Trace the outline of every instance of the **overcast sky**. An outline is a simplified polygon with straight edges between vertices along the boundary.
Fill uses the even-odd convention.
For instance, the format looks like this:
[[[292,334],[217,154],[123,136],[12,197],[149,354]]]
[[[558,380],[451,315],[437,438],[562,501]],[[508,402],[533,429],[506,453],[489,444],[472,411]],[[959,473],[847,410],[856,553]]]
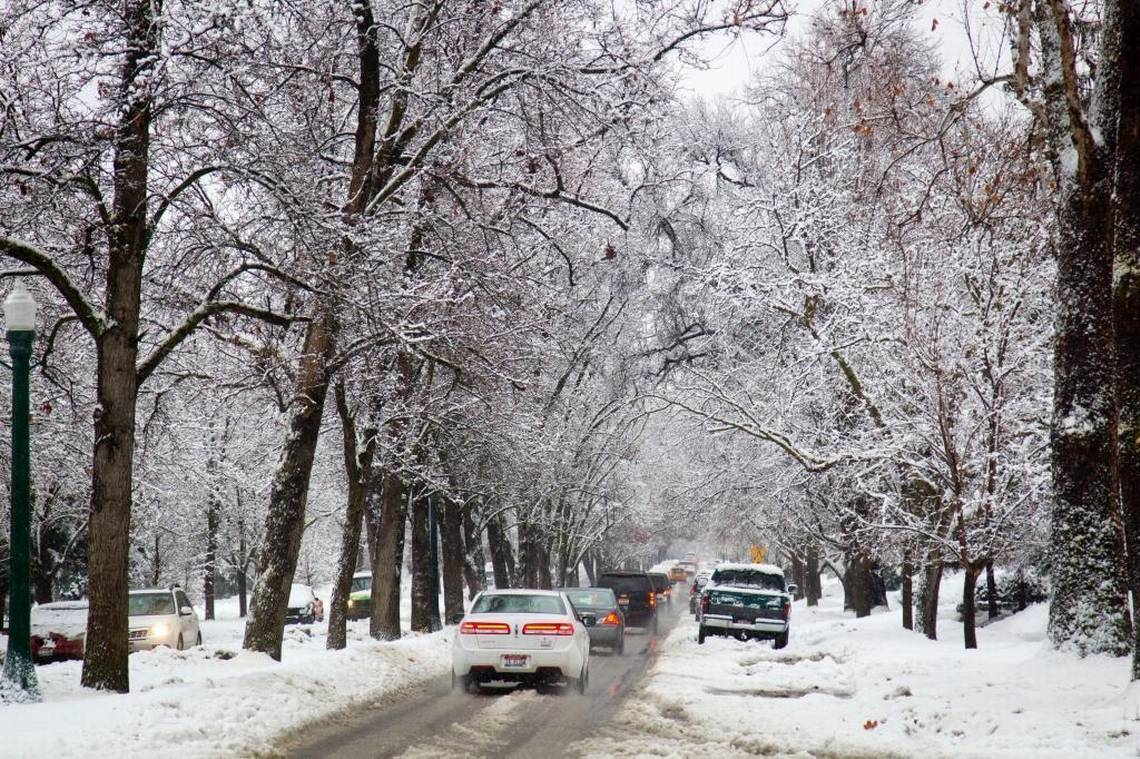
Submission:
[[[942,56],[944,75],[966,84],[975,78],[974,66],[967,39],[963,3],[970,3],[969,23],[975,39],[985,46],[984,59],[992,62],[1005,51],[1000,37],[1001,21],[996,12],[996,1],[990,10],[983,10],[983,1],[959,0],[920,0],[915,11],[915,25],[921,34],[926,35],[937,44]],[[762,71],[767,56],[778,55],[782,44],[769,35],[749,33],[739,37],[725,35],[705,43],[703,49],[705,57],[711,60],[708,70],[686,68],[683,77],[682,88],[697,97],[734,96],[741,95],[744,87],[756,72]],[[802,37],[807,28],[809,16],[825,4],[823,0],[789,0],[795,14],[788,23],[787,37],[791,39]]]

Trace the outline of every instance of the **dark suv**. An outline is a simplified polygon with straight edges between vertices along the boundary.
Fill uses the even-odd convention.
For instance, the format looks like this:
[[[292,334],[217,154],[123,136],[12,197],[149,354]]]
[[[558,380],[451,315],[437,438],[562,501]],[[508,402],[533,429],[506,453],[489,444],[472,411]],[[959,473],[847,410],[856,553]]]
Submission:
[[[656,634],[658,630],[657,615],[657,597],[656,590],[649,576],[643,572],[621,571],[610,571],[602,574],[596,583],[599,587],[612,589],[619,604],[623,610],[627,626],[645,628]]]

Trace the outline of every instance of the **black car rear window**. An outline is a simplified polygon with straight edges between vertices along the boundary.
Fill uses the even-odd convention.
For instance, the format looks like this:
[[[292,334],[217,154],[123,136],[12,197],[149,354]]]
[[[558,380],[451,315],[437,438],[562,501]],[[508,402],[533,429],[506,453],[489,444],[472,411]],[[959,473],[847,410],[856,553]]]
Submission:
[[[715,584],[742,587],[749,587],[783,592],[785,588],[784,578],[777,574],[748,569],[718,569],[713,573],[712,580]]]
[[[647,575],[602,575],[598,581],[600,587],[611,588],[615,593],[646,592],[654,589]]]
[[[666,574],[660,573],[649,573],[649,577],[656,590],[663,590],[671,587],[672,583]]]

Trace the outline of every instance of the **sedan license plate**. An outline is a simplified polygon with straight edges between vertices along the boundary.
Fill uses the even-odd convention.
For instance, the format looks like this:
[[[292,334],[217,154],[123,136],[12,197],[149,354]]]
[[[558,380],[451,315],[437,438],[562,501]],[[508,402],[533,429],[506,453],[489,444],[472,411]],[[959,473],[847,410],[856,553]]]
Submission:
[[[621,606],[628,606],[631,600],[627,597],[618,597],[618,604]]]
[[[46,651],[51,651],[55,649],[56,645],[54,640],[48,639],[43,642],[41,646],[41,650]]]
[[[507,654],[502,656],[502,665],[504,669],[526,668],[528,664],[529,658],[527,655],[515,654]]]

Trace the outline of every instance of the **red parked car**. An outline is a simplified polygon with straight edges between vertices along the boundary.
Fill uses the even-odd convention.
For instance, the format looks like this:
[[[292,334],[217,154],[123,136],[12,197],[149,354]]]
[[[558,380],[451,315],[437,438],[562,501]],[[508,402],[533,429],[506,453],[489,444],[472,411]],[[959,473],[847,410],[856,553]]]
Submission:
[[[88,609],[88,601],[63,601],[37,605],[31,609],[31,644],[33,659],[39,663],[65,659],[83,659]]]

